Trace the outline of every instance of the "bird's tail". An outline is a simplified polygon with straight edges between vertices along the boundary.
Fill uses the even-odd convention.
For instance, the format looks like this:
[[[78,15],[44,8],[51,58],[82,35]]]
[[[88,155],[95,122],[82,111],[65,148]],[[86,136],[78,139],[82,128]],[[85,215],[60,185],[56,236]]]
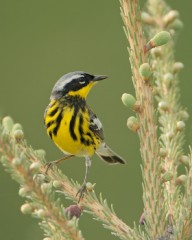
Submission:
[[[111,150],[104,142],[97,150],[96,153],[101,159],[109,163],[110,164],[118,164],[116,163],[124,164],[126,163],[124,159]]]

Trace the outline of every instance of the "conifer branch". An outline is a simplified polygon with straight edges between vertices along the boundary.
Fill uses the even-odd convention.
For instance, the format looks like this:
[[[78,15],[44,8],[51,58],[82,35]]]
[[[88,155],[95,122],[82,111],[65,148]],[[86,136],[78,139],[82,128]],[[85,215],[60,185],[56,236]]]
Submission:
[[[124,29],[129,43],[129,47],[128,49],[130,58],[130,62],[133,75],[133,82],[135,89],[137,101],[140,105],[139,111],[136,111],[140,128],[136,129],[138,133],[140,141],[140,149],[143,163],[144,195],[143,193],[144,206],[147,217],[146,221],[147,223],[147,231],[150,237],[153,239],[158,236],[161,236],[165,228],[163,220],[162,222],[163,210],[163,195],[160,176],[160,168],[159,149],[157,137],[157,129],[155,119],[155,112],[152,88],[151,84],[144,77],[139,71],[141,65],[148,66],[149,62],[149,58],[144,49],[145,49],[146,41],[144,37],[143,32],[140,14],[139,0],[128,1],[130,0],[121,0],[121,13],[124,24]],[[158,224],[158,230],[156,227]]]
[[[50,236],[55,236],[51,239],[58,239],[57,235],[62,237],[68,235],[68,239],[78,239],[76,240],[84,239],[81,234],[81,232],[76,229],[77,225],[77,221],[68,220],[63,207],[58,199],[54,200],[54,193],[57,192],[64,195],[77,203],[78,199],[77,194],[80,184],[72,182],[60,171],[55,167],[49,170],[47,175],[45,175],[45,165],[44,152],[41,150],[34,150],[28,146],[26,142],[23,138],[23,133],[21,129],[15,129],[21,124],[15,124],[9,123],[12,121],[10,117],[6,117],[3,121],[4,126],[0,125],[0,148],[1,162],[10,173],[14,179],[21,185],[21,195],[30,200],[27,206],[31,209],[30,212],[34,217],[39,217],[43,220],[41,225],[45,231]],[[103,199],[101,194],[98,200],[93,188],[88,191],[81,202],[79,207],[94,216],[94,218],[102,222],[103,222],[105,228],[109,229],[113,234],[124,240],[127,239],[145,239],[138,234],[121,220],[117,216],[112,207],[109,207],[106,200]],[[11,124],[11,127],[4,127]],[[39,212],[42,214],[35,214]]]
[[[0,124],[0,149],[1,161],[7,171],[11,174],[12,178],[18,182],[20,186],[19,194],[27,200],[25,204],[21,206],[21,211],[25,214],[31,214],[35,217],[41,220],[40,226],[45,231],[45,236],[50,237],[54,240],[63,239],[67,239],[82,240],[84,239],[81,233],[77,227],[77,222],[75,219],[69,221],[65,215],[65,211],[59,199],[55,199],[52,184],[46,182],[44,176],[39,174],[40,163],[37,158],[38,154],[34,153],[35,158],[34,161],[30,161],[27,156],[28,149],[21,149],[24,143],[23,141],[22,130],[16,130],[13,132],[14,136],[11,136]],[[5,118],[4,122],[8,121],[8,125],[12,124],[10,118]],[[13,124],[13,128],[15,127]]]
[[[181,163],[178,159],[182,158],[184,141],[184,136],[185,122],[188,117],[188,113],[181,107],[180,100],[180,93],[178,75],[184,64],[175,62],[174,55],[174,39],[177,32],[173,27],[173,23],[176,21],[180,21],[178,12],[170,9],[164,1],[160,0],[153,1],[149,0],[146,5],[147,9],[147,12],[143,14],[144,23],[147,16],[155,20],[152,24],[146,22],[148,37],[151,38],[159,32],[165,30],[170,32],[172,36],[172,40],[167,44],[165,46],[156,48],[151,51],[151,63],[153,70],[153,74],[155,78],[156,87],[154,90],[155,97],[158,103],[159,119],[161,135],[159,140],[161,149],[160,150],[162,166],[162,173],[163,171],[162,179],[165,185],[164,190],[167,217],[173,226],[176,222],[177,214],[179,206],[178,201],[180,198],[180,192],[177,185],[178,172],[178,168]]]

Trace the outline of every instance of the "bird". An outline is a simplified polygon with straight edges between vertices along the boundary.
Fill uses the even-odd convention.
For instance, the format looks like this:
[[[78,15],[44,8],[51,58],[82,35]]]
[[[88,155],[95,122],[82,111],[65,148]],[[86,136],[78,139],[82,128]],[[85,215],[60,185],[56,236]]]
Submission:
[[[101,159],[110,164],[125,164],[125,160],[114,152],[105,142],[104,137],[104,133],[102,123],[96,115],[90,108],[86,102],[86,98],[89,92],[95,84],[107,78],[107,75],[95,75],[80,71],[74,71],[76,72],[71,72],[64,75],[55,83],[50,96],[50,102],[47,107],[44,114],[44,122],[48,136],[49,136],[60,150],[64,153],[64,157],[62,158],[48,163],[46,173],[51,165],[56,164],[75,156],[78,157],[84,157],[86,169],[83,182],[77,194],[79,197],[79,202],[83,197],[86,190],[86,186],[89,170],[91,166],[91,158],[95,152]]]

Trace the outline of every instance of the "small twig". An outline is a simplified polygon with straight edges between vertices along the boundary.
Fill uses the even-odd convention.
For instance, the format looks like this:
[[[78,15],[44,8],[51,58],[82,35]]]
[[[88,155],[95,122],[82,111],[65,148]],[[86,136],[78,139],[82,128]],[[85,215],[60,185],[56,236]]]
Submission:
[[[104,223],[105,227],[111,231],[121,239],[131,239],[134,235],[134,239],[142,239],[141,237],[139,238],[135,231],[125,224],[122,220],[118,218],[113,209],[110,209],[106,203],[101,197],[99,201],[93,190],[92,192],[86,194],[80,204],[82,208],[86,210],[96,218]],[[0,134],[0,154],[7,158],[9,161],[9,165],[12,165],[12,161],[14,157],[21,158],[21,156],[25,156],[25,160],[29,166],[34,163],[43,163],[36,174],[41,175],[45,175],[46,166],[44,161],[36,154],[34,150],[27,145],[23,140],[19,142],[9,135],[10,140],[5,142],[2,137],[2,134]],[[55,185],[59,186],[59,191],[66,195],[69,198],[76,202],[79,200],[76,194],[78,190],[78,185],[68,180],[68,179],[61,171],[57,171],[56,167],[53,169],[49,169],[47,176],[45,176],[47,180],[45,181],[51,182]],[[18,172],[19,176],[21,173],[23,178],[25,178],[23,174],[30,177],[26,183],[27,185],[35,187],[33,181],[33,176],[30,175],[27,168],[24,173],[23,170]],[[64,220],[57,213],[52,215],[58,217],[58,221],[63,224]],[[48,202],[47,198],[42,199],[42,203],[48,206],[48,204],[53,204]],[[50,207],[48,208],[53,209],[57,212],[57,208],[56,210],[55,207]],[[37,194],[39,195],[39,191],[36,187]],[[43,203],[44,199],[47,202]],[[5,129],[0,129],[3,131]],[[9,144],[11,140],[11,145]]]
[[[38,167],[37,161],[33,161],[34,165],[31,165],[30,162],[26,162],[27,159],[25,160],[21,158],[21,154],[25,152],[20,152],[20,147],[21,141],[19,145],[9,136],[5,137],[10,141],[5,141],[0,136],[0,143],[1,149],[0,153],[2,156],[2,161],[3,165],[7,168],[12,175],[15,180],[19,182],[24,190],[23,191],[22,195],[29,199],[29,203],[22,208],[24,213],[28,212],[39,218],[50,227],[49,232],[53,239],[57,240],[56,236],[59,235],[61,239],[69,239],[80,240],[84,240],[84,239],[80,231],[78,231],[74,224],[70,224],[68,220],[65,217],[64,210],[53,197],[50,186],[43,183],[39,181],[38,177],[35,177],[36,173],[32,172],[36,169],[32,169],[32,167],[35,168],[35,163]],[[25,157],[24,153],[22,157]],[[1,134],[2,137],[2,131]]]

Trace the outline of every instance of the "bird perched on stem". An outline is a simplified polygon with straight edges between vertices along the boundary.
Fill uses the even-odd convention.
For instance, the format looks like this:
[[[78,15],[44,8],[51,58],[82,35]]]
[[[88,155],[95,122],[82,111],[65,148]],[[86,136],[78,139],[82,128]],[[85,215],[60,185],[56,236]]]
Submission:
[[[84,157],[86,161],[86,170],[84,180],[80,190],[78,192],[80,201],[86,189],[87,176],[91,165],[91,156],[95,153],[103,160],[110,164],[114,164],[118,163],[125,164],[124,160],[110,149],[104,141],[103,129],[102,124],[86,103],[86,99],[87,95],[93,86],[98,82],[107,78],[107,76],[99,75],[93,75],[80,71],[76,71],[64,75],[57,81],[51,93],[50,102],[45,111],[44,120],[47,131],[48,134],[55,144],[64,152],[65,156],[64,158],[50,162],[47,166],[47,171],[52,164],[56,164],[74,156],[80,157]]]

